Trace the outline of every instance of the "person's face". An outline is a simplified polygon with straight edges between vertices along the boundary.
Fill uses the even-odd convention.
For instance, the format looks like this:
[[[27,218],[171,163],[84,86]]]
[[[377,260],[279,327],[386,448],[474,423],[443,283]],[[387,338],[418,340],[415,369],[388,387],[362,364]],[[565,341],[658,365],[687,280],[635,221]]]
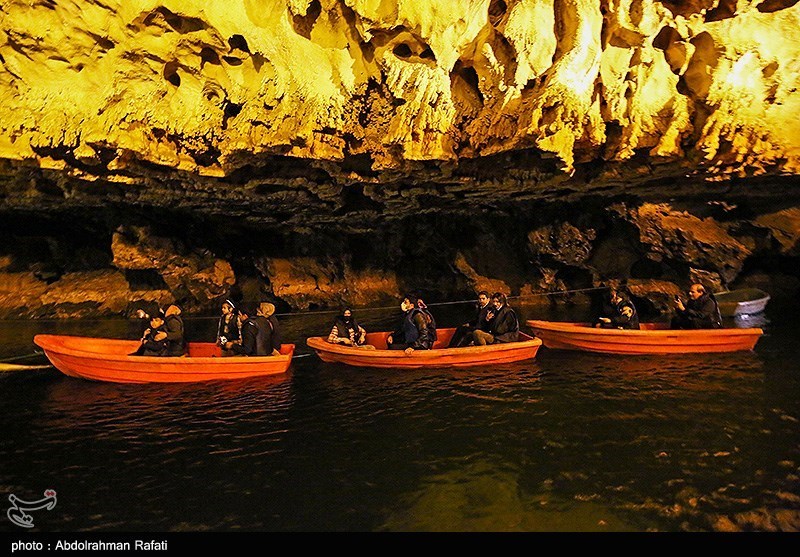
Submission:
[[[401,310],[405,312],[408,311],[413,308],[413,304],[406,298],[404,298],[401,304]]]
[[[702,296],[703,293],[700,287],[696,285],[694,285],[689,288],[688,294],[691,299],[695,300]]]
[[[347,310],[343,312],[343,317],[347,320],[349,320],[352,316],[352,312],[349,310]]]
[[[497,298],[493,298],[492,301],[496,309],[500,309],[501,308],[503,304],[501,300]]]
[[[479,303],[481,306],[485,306],[489,301],[489,298],[485,295],[479,295],[478,299]]]
[[[240,311],[237,318],[240,325],[244,323],[247,319],[247,315],[241,312]]]
[[[229,315],[232,311],[232,310],[231,306],[226,303],[225,302],[222,306],[222,314],[225,315]]]
[[[158,328],[163,325],[163,320],[159,317],[152,317],[150,321],[150,326],[153,328]]]

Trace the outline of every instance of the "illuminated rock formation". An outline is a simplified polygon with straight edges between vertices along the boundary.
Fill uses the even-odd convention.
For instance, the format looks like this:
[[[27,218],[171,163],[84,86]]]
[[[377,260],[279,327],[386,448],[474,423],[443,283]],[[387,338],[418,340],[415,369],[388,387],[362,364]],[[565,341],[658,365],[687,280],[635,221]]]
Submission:
[[[0,315],[81,315],[119,312],[139,300],[176,301],[196,310],[213,308],[234,291],[246,298],[271,297],[295,308],[377,303],[410,289],[445,297],[469,295],[481,287],[525,296],[628,279],[637,296],[662,300],[692,279],[720,288],[747,282],[764,286],[777,274],[788,296],[796,289],[800,200],[800,4],[793,0],[299,0],[132,0],[6,0],[0,14]]]
[[[528,148],[557,159],[559,168],[569,175],[575,163],[593,160],[626,161],[641,152],[657,163],[676,162],[694,172],[744,175],[797,171],[800,166],[800,6],[790,0],[709,0],[688,3],[647,0],[441,0],[430,2],[390,0],[239,0],[209,3],[196,0],[10,1],[0,11],[0,147],[0,158],[66,171],[76,178],[136,183],[136,169],[155,165],[211,176],[228,175],[268,154],[340,162],[336,173],[345,178],[358,160],[367,172],[406,169],[405,161],[449,161]]]
[[[351,306],[355,307],[373,305],[380,303],[394,303],[400,294],[396,276],[392,273],[372,271],[355,271],[348,264],[343,267],[332,261],[322,262],[309,258],[299,257],[291,260],[279,258],[260,261],[256,264],[272,288],[272,294],[289,303],[292,307],[304,310],[322,307]]]

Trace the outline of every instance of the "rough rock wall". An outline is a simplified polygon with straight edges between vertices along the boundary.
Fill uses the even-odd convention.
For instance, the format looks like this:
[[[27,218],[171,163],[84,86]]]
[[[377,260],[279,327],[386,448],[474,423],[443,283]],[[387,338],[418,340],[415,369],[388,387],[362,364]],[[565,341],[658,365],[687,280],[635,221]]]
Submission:
[[[800,5],[794,0],[694,0],[683,2],[592,0],[329,0],[135,1],[4,0],[0,12],[0,316],[115,314],[142,300],[181,303],[194,312],[215,308],[224,296],[268,297],[293,308],[382,303],[408,289],[450,300],[482,288],[524,295],[626,279],[633,293],[651,302],[650,313],[664,312],[670,293],[698,278],[716,287],[744,284],[783,289],[789,297],[797,295],[800,191]]]
[[[721,176],[797,172],[800,164],[800,6],[792,0],[697,0],[686,2],[643,0],[240,0],[217,2],[193,0],[6,0],[0,12],[0,158],[68,172],[75,177],[136,184],[135,167],[154,165],[212,176],[228,175],[268,154],[349,163],[336,167],[338,175],[408,169],[407,161],[450,161],[532,148],[569,175],[577,163],[595,160],[626,161],[640,153],[654,161]]]
[[[695,205],[618,201],[610,205],[601,197],[591,202],[544,204],[515,213],[506,211],[474,217],[434,214],[417,216],[365,234],[327,233],[289,229],[264,234],[249,228],[212,229],[204,236],[177,220],[172,227],[126,225],[104,231],[98,228],[80,233],[88,224],[74,221],[52,222],[34,233],[14,222],[8,231],[0,227],[0,318],[31,316],[65,317],[125,314],[144,302],[179,303],[192,314],[217,311],[222,299],[251,300],[270,299],[286,310],[394,305],[402,293],[415,290],[430,302],[470,298],[479,290],[500,291],[534,302],[590,301],[582,295],[542,295],[624,282],[646,318],[665,318],[671,312],[673,295],[686,289],[691,282],[700,281],[715,290],[741,286],[757,286],[772,294],[776,304],[796,304],[800,297],[800,206],[782,204],[758,211],[754,205],[715,202]]]

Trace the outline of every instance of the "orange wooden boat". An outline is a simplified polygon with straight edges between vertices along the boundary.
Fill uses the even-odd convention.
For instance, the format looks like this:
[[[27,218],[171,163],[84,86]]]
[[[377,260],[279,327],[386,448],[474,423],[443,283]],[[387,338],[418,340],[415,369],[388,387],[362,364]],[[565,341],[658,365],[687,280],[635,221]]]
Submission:
[[[431,350],[415,350],[409,355],[397,350],[388,350],[386,340],[390,332],[367,333],[366,343],[375,346],[376,350],[356,348],[328,343],[325,337],[312,337],[307,339],[307,343],[324,362],[337,362],[355,366],[367,367],[408,369],[434,367],[463,367],[515,362],[534,358],[539,348],[543,344],[541,340],[522,333],[518,342],[458,348],[446,348],[456,329],[437,329],[438,339]]]
[[[686,330],[670,330],[667,323],[641,323],[641,330],[628,330],[595,328],[586,323],[554,322],[528,319],[527,323],[548,348],[631,355],[638,354],[666,354],[731,352],[752,350],[763,332],[760,328],[741,328]]]
[[[260,357],[221,357],[220,348],[213,343],[189,343],[187,357],[129,356],[140,346],[138,341],[40,334],[34,337],[34,343],[41,347],[52,364],[65,375],[93,380],[124,383],[177,382],[194,382],[212,380],[227,380],[286,373],[291,362],[295,346],[283,343],[280,356]]]

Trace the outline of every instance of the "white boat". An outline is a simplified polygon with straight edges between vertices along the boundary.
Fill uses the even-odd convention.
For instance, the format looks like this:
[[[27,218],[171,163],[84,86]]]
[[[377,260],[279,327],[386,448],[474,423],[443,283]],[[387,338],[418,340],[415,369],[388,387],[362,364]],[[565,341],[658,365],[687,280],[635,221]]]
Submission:
[[[747,288],[721,292],[714,294],[718,304],[722,317],[737,317],[747,315],[754,315],[763,312],[770,298],[769,294],[757,288]]]

